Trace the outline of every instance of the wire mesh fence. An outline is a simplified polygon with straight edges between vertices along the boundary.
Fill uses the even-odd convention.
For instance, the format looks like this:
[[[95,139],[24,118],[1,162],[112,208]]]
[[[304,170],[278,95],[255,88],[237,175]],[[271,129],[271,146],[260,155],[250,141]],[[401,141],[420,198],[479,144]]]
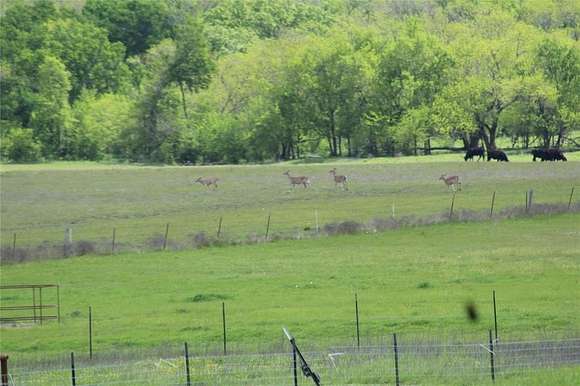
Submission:
[[[501,378],[520,379],[517,377],[544,375],[552,377],[568,371],[572,380],[580,374],[580,339],[568,339],[533,341],[488,341],[460,343],[455,342],[439,343],[411,340],[400,337],[397,344],[385,336],[383,344],[360,346],[328,345],[323,348],[314,346],[303,340],[306,350],[302,352],[310,367],[320,376],[322,384],[437,384],[441,383],[482,384]],[[132,360],[117,358],[94,360],[79,358],[73,368],[68,356],[34,365],[19,363],[13,363],[9,373],[11,384],[18,385],[237,385],[294,385],[294,374],[291,347],[287,345],[287,350],[278,352],[219,355],[185,355],[184,351],[177,347],[166,349],[162,356]],[[311,384],[310,380],[304,378],[298,365],[298,377],[300,384]]]
[[[310,208],[307,202],[291,208],[285,207],[283,211],[264,211],[249,213],[243,212],[219,213],[198,223],[160,223],[156,221],[143,221],[138,230],[120,227],[94,229],[96,225],[90,224],[71,225],[62,231],[51,230],[41,242],[36,235],[27,235],[26,230],[14,230],[4,233],[0,254],[4,263],[92,254],[109,255],[118,253],[169,250],[186,250],[218,245],[252,244],[283,239],[301,239],[340,234],[371,233],[406,227],[430,225],[453,221],[468,222],[562,213],[580,211],[580,202],[573,200],[572,193],[566,202],[545,202],[538,198],[538,193],[532,198],[527,191],[520,204],[504,202],[499,198],[495,201],[495,191],[492,199],[469,203],[469,209],[459,196],[449,196],[445,202],[434,203],[427,199],[418,201],[411,206],[398,207],[393,203],[385,203],[384,207],[357,205],[355,212],[346,205],[339,205],[335,208]],[[434,212],[434,208],[441,208]]]

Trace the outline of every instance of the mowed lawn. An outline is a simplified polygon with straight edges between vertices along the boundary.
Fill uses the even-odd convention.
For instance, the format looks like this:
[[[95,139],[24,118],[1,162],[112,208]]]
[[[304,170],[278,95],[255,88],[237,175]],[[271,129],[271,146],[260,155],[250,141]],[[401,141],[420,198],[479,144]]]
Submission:
[[[187,340],[192,347],[209,347],[218,351],[221,346],[221,304],[226,302],[228,339],[232,347],[267,346],[282,342],[282,327],[286,326],[304,342],[351,342],[355,335],[353,294],[358,293],[363,342],[395,332],[401,337],[421,335],[434,339],[448,337],[486,340],[488,329],[493,327],[491,291],[497,290],[499,333],[503,340],[577,335],[580,330],[580,214],[559,215],[474,223],[457,223],[401,229],[382,233],[281,241],[264,244],[214,248],[177,252],[172,251],[111,256],[89,256],[2,266],[2,284],[23,283],[60,283],[63,319],[60,325],[54,322],[42,326],[4,327],[0,328],[2,348],[17,360],[28,355],[48,355],[87,351],[87,317],[89,304],[93,307],[95,352],[125,349],[145,349],[168,343],[177,346]],[[2,304],[27,304],[32,296],[27,292],[2,293]],[[468,320],[464,305],[473,301],[479,313],[478,322]],[[44,290],[45,303],[55,301],[53,292]]]
[[[550,202],[567,204],[572,186],[580,186],[580,152],[568,154],[569,163],[532,163],[530,155],[513,155],[510,163],[482,162],[463,162],[461,154],[358,160],[340,160],[323,164],[285,163],[268,165],[214,166],[185,167],[130,166],[114,164],[70,163],[1,166],[1,240],[3,246],[11,247],[16,233],[16,247],[36,246],[46,241],[50,244],[62,244],[65,228],[73,228],[73,241],[87,240],[97,241],[106,246],[110,245],[114,227],[118,248],[126,250],[129,245],[147,245],[147,241],[164,233],[166,224],[170,224],[168,242],[187,247],[199,231],[215,237],[219,219],[223,218],[221,234],[224,239],[243,240],[253,235],[264,236],[268,216],[271,215],[270,235],[300,236],[301,232],[332,222],[350,220],[365,222],[377,217],[439,214],[449,209],[451,194],[439,178],[442,173],[460,175],[463,189],[456,197],[455,209],[489,210],[492,193],[496,192],[496,211],[509,206],[524,206],[526,190],[534,189],[534,202]],[[287,170],[292,174],[310,176],[312,183],[311,189],[291,188],[287,177],[281,174]],[[350,189],[346,191],[336,188],[328,172],[333,167],[350,179]],[[215,191],[192,182],[199,176],[220,177],[219,188]],[[573,201],[580,199],[578,191]]]

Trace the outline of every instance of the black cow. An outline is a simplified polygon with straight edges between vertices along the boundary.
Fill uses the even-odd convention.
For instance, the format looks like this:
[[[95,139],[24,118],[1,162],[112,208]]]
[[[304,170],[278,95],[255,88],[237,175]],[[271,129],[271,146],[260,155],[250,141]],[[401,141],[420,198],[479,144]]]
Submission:
[[[558,149],[532,149],[533,161],[535,162],[537,157],[542,161],[558,161],[560,160],[565,162],[567,159],[562,152]]]
[[[466,153],[464,158],[466,162],[467,161],[470,160],[474,158],[474,156],[478,156],[478,161],[484,158],[485,154],[484,153],[484,149],[481,147],[477,147],[469,149],[468,149]]]
[[[500,150],[489,150],[487,156],[487,161],[489,161],[492,159],[499,161],[509,162],[508,158],[505,152],[504,152]]]

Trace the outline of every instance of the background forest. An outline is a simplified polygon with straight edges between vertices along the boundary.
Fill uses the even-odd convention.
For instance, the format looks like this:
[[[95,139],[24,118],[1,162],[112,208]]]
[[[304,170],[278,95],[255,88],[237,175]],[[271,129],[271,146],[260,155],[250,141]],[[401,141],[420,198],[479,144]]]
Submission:
[[[580,127],[580,2],[571,0],[127,0],[9,1],[2,2],[0,38],[1,58],[1,153],[3,161],[24,162],[47,160],[118,160],[171,163],[232,163],[290,159],[310,154],[361,157],[415,153],[434,137],[440,142],[459,140],[467,147],[481,143],[493,149],[499,137],[516,147],[578,146],[572,133]]]

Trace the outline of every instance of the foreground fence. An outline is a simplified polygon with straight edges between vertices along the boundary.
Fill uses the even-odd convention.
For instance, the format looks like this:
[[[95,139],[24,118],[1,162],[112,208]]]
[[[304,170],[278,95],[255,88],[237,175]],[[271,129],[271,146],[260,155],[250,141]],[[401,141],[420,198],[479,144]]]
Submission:
[[[323,385],[360,384],[490,384],[496,380],[511,379],[516,384],[523,384],[525,377],[544,377],[555,384],[573,384],[580,374],[580,339],[508,342],[483,340],[479,342],[461,343],[434,343],[423,341],[406,341],[404,336],[400,336],[395,340],[390,336],[384,338],[384,343],[370,346],[328,346],[323,349],[310,347],[305,339],[301,340],[306,348],[303,352],[310,366],[319,376]],[[295,381],[291,346],[287,345],[287,352],[205,356],[187,355],[187,348],[177,348],[161,357],[135,361],[92,361],[87,358],[74,358],[74,354],[66,357],[67,361],[42,365],[32,368],[13,362],[8,377],[8,385],[293,385]],[[305,378],[298,367],[297,379],[299,384],[312,384],[310,379]]]

